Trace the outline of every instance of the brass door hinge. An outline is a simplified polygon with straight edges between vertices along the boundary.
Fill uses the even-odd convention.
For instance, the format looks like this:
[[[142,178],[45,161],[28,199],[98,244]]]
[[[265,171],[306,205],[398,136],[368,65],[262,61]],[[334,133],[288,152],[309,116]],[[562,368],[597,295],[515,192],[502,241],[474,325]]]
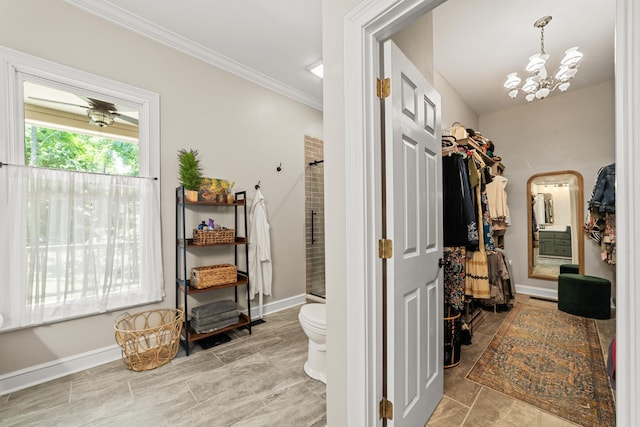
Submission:
[[[382,80],[381,79],[377,79],[376,86],[376,93],[379,99],[384,99],[391,95],[390,94],[391,90],[390,86],[391,82],[390,83],[390,78],[386,78]]]
[[[393,403],[386,398],[382,398],[382,399],[379,403],[379,418],[382,419],[392,420],[393,418]]]
[[[380,239],[379,242],[379,258],[384,259],[389,259],[392,257],[393,251],[393,247],[392,240],[386,239]]]

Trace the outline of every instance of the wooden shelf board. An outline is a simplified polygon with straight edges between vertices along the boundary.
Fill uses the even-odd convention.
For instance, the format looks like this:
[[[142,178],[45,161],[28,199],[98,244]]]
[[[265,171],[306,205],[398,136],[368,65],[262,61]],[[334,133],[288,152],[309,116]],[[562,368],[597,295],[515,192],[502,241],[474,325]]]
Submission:
[[[247,237],[236,237],[234,242],[228,243],[207,244],[203,245],[199,245],[193,244],[193,238],[186,238],[186,244],[188,248],[201,248],[210,247],[229,246],[242,245],[247,244]],[[177,243],[181,248],[184,243],[183,239],[179,239]]]
[[[212,286],[210,287],[199,289],[190,286],[190,280],[186,280],[187,290],[187,294],[189,295],[201,293],[226,288],[239,286],[248,284],[248,277],[243,274],[238,274],[237,282],[228,284]],[[180,280],[177,282],[181,291],[184,291],[184,281]]]
[[[188,342],[193,342],[215,335],[245,326],[250,324],[250,320],[249,316],[244,314],[240,314],[238,322],[228,326],[209,333],[197,334],[189,325],[189,335]],[[183,333],[181,337],[182,342],[187,341]]]
[[[185,205],[194,206],[209,206],[207,207],[214,206],[243,206],[245,205],[245,201],[246,200],[243,199],[235,201],[232,203],[223,202],[209,201],[201,201],[195,202],[187,201],[186,200]]]

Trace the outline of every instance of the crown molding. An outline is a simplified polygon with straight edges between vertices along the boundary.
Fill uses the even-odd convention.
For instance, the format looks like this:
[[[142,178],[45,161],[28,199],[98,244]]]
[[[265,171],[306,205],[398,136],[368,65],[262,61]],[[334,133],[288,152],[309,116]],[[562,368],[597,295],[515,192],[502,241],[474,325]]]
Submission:
[[[64,0],[69,4],[148,38],[217,67],[297,101],[322,112],[322,100],[312,96],[242,64],[203,46],[187,38],[168,30],[141,17],[131,13],[108,1],[102,0]]]

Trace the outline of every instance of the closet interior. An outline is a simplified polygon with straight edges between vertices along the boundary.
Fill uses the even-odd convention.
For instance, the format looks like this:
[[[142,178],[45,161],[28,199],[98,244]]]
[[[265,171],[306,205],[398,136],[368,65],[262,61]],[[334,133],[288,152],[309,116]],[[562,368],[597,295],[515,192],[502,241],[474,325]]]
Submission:
[[[443,252],[444,274],[445,352],[444,367],[454,367],[460,362],[461,344],[470,344],[473,333],[483,321],[486,314],[484,310],[509,310],[515,303],[515,285],[509,262],[504,249],[505,235],[510,222],[506,191],[507,179],[504,175],[505,167],[500,157],[495,154],[495,144],[480,133],[455,122],[450,130],[443,131],[442,144],[443,210],[444,247]]]

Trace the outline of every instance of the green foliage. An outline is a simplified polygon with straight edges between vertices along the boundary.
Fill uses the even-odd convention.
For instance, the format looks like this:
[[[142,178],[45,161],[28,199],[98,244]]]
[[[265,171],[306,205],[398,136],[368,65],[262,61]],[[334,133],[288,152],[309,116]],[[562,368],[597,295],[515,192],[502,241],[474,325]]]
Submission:
[[[25,126],[25,152],[26,164],[34,166],[56,169],[135,176],[139,176],[139,148],[137,143],[117,140],[33,126]]]
[[[199,189],[201,185],[203,177],[198,157],[198,151],[191,149],[188,150],[182,149],[178,151],[179,171],[180,180],[185,189],[195,191]]]

